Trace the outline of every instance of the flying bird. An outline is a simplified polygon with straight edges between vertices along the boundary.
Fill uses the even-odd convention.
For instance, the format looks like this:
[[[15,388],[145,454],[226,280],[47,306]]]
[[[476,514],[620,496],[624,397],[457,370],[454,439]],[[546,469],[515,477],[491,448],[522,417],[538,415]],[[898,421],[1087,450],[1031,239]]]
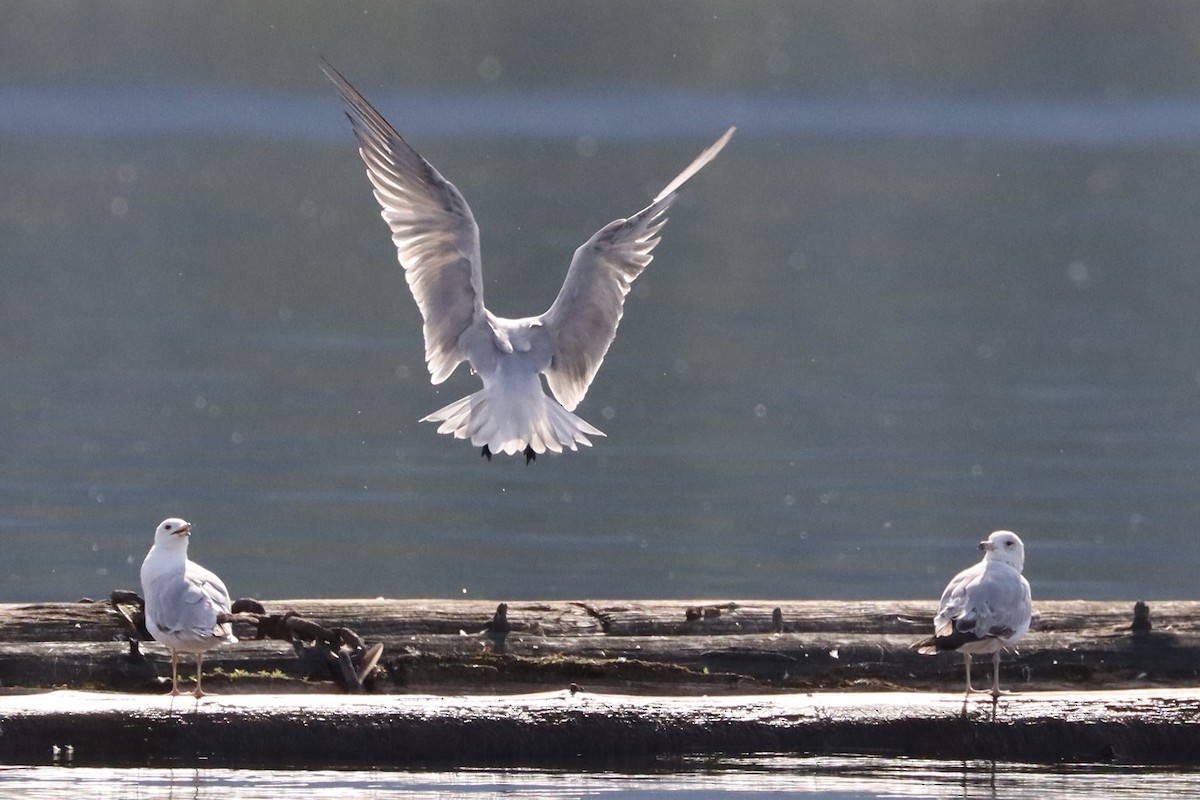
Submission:
[[[196,698],[202,698],[201,675],[204,652],[220,644],[237,642],[230,625],[232,620],[230,596],[224,584],[218,576],[186,558],[192,526],[180,518],[168,518],[156,528],[154,544],[143,561],[140,575],[145,601],[145,624],[152,637],[170,650],[172,670],[172,696],[181,694],[178,688],[178,661],[180,652],[196,654],[196,685],[193,693]]]
[[[985,555],[981,561],[957,574],[944,589],[934,621],[935,635],[912,645],[913,650],[926,656],[947,651],[958,651],[964,655],[966,674],[966,695],[974,692],[971,681],[972,654],[993,654],[993,681],[991,691],[994,700],[999,697],[999,663],[1001,649],[1014,644],[1026,634],[1031,624],[1032,608],[1030,586],[1022,574],[1024,562],[1024,544],[1013,531],[996,531],[978,545]]]
[[[524,454],[527,464],[546,451],[575,450],[603,432],[572,413],[584,397],[616,333],[630,285],[649,264],[677,190],[720,152],[735,131],[731,127],[652,199],[651,204],[629,218],[608,223],[576,250],[563,285],[551,307],[540,316],[512,319],[497,316],[484,306],[479,234],[476,222],[460,191],[422,158],[351,84],[327,63],[321,66],[340,92],[383,217],[389,226],[408,285],[422,314],[426,361],[434,385],[443,383],[464,360],[483,382],[483,389],[425,416],[421,421],[441,423],[437,432],[472,441],[490,461],[492,453]],[[544,392],[538,373],[544,375],[553,399]]]

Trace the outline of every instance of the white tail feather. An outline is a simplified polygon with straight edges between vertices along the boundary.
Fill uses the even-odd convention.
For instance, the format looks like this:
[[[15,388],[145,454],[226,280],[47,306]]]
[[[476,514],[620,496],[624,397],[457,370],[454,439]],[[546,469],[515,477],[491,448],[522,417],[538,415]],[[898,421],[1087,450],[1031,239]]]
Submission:
[[[539,454],[549,451],[559,453],[566,449],[577,450],[579,445],[592,446],[588,436],[606,436],[603,432],[567,410],[549,396],[539,392],[534,402],[504,408],[504,399],[486,388],[454,402],[424,417],[421,422],[440,422],[437,433],[453,435],[456,439],[469,439],[474,446],[487,446],[492,453],[513,455],[524,451],[527,446]]]

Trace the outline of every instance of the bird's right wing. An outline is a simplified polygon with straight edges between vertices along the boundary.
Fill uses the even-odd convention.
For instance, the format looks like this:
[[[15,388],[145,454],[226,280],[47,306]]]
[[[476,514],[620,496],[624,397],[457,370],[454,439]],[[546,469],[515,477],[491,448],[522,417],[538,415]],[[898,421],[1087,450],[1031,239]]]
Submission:
[[[231,599],[224,583],[216,574],[193,562],[188,560],[184,578],[189,586],[187,594],[188,602],[194,605],[196,614],[205,630],[219,636],[227,636],[232,632],[229,624],[220,622],[222,613],[227,614],[231,612]]]
[[[652,260],[652,251],[659,241],[659,232],[667,220],[666,213],[675,199],[675,191],[715,157],[730,139],[735,129],[730,128],[664,188],[646,208],[629,218],[612,221],[575,251],[565,282],[550,309],[539,320],[555,343],[555,352],[551,366],[545,372],[549,387],[560,404],[569,411],[574,410],[585,394],[615,336],[623,311],[623,303],[632,283]]]
[[[422,314],[427,363],[433,384],[442,383],[465,358],[458,339],[483,310],[483,298],[478,228],[469,207],[459,191],[418,154],[348,81],[325,62],[321,67],[336,86],[343,101],[382,214],[390,228],[406,280]]]
[[[163,632],[186,633],[197,636],[222,636],[228,633],[218,622],[218,614],[221,609],[212,593],[213,586],[205,581],[196,579],[189,568],[181,580],[177,573],[161,577],[145,586],[147,607],[154,607],[154,624],[161,628]],[[224,609],[228,612],[228,598]]]

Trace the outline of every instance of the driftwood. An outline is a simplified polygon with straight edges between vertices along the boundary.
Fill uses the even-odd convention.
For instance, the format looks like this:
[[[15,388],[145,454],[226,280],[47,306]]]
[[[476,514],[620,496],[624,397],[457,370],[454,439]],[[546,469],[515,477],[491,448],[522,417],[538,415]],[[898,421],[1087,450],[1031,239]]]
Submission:
[[[234,623],[241,642],[209,651],[205,686],[223,692],[364,690],[377,692],[516,691],[565,688],[573,682],[586,688],[674,694],[812,689],[956,689],[961,682],[961,659],[955,655],[928,657],[912,654],[908,645],[930,631],[933,602],[596,601],[507,603],[455,600],[299,600],[267,602],[258,610],[259,624]],[[1196,685],[1200,671],[1200,602],[1155,602],[1149,621],[1134,622],[1132,603],[1038,602],[1033,630],[1002,666],[1003,685],[1024,690],[1113,688]],[[0,687],[164,691],[166,651],[157,644],[139,643],[130,595],[117,596],[121,602],[0,605]]]
[[[908,648],[929,631],[933,602],[598,601],[580,602],[510,602],[403,600],[299,600],[240,606],[235,627],[240,643],[216,648],[205,658],[205,688],[221,695],[202,699],[165,697],[168,656],[162,646],[142,641],[136,596],[128,592],[108,602],[0,605],[0,693],[0,759],[0,763],[44,763],[58,757],[86,764],[170,763],[248,765],[569,764],[592,767],[621,760],[682,754],[771,752],[884,754],[945,758],[1200,764],[1200,692],[1167,687],[1195,686],[1200,665],[1200,602],[1158,602],[1135,617],[1133,603],[1039,602],[1032,632],[1004,662],[1002,684],[1021,693],[999,699],[961,696],[962,660],[954,655],[923,657]],[[346,696],[348,690],[387,696]]]
[[[0,762],[35,764],[66,761],[78,765],[202,764],[206,766],[331,766],[528,765],[594,768],[696,753],[729,755],[762,752],[799,754],[854,753],[946,759],[1187,764],[1200,762],[1200,693],[1183,689],[1092,693],[1035,693],[1003,697],[994,707],[989,697],[964,701],[961,695],[901,693],[829,693],[667,698],[564,691],[525,695],[449,697],[414,696],[242,695],[199,699],[63,692],[0,698]]]

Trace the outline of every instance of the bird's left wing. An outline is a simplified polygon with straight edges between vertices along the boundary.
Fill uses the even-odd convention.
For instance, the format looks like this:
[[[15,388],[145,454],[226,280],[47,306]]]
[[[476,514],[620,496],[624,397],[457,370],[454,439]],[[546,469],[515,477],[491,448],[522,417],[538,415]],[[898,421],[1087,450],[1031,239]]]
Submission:
[[[538,319],[556,346],[552,363],[545,373],[549,387],[562,406],[571,412],[582,400],[614,337],[623,312],[623,303],[632,283],[652,260],[652,251],[659,241],[658,233],[667,220],[666,213],[676,197],[675,191],[715,157],[730,139],[735,129],[730,128],[663,189],[650,205],[630,218],[612,221],[575,251],[565,282],[550,309]]]
[[[462,193],[417,153],[350,83],[325,62],[321,66],[341,95],[382,214],[389,227],[409,287],[422,313],[427,365],[434,385],[443,382],[466,357],[459,345],[459,337],[484,310],[478,227]]]
[[[970,591],[972,586],[976,584],[984,573],[984,562],[979,562],[958,573],[947,585],[939,602],[939,609],[934,619],[935,635],[939,637],[950,636],[955,632],[955,622],[971,614],[970,603]]]

